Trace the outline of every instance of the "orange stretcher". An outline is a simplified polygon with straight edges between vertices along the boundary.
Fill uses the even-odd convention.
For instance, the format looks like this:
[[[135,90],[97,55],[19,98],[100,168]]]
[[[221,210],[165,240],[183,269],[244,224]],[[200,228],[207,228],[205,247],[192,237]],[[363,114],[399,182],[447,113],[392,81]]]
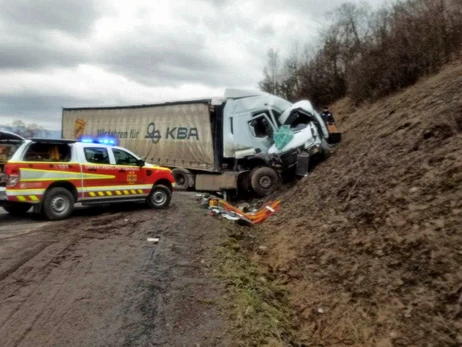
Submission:
[[[249,221],[253,224],[257,224],[262,222],[271,215],[280,210],[280,201],[272,201],[265,204],[257,211],[253,213],[245,213],[232,205],[221,199],[211,198],[209,201],[209,208],[217,208],[223,210],[227,212],[234,212],[237,216],[241,216],[245,219]]]

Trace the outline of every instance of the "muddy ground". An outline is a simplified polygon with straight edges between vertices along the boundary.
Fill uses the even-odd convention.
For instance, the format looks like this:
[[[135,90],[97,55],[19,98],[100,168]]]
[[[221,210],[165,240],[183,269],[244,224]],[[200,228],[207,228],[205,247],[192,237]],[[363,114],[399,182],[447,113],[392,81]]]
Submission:
[[[207,216],[207,211],[200,208],[192,194],[174,194],[171,207],[167,210],[155,211],[139,207],[124,210],[127,206],[109,209],[95,208],[77,210],[72,218],[66,221],[51,223],[33,219],[29,216],[22,220],[13,219],[6,215],[0,215],[0,340],[2,346],[202,346],[230,345],[229,324],[217,305],[226,295],[212,273],[211,261],[213,251],[224,236],[220,231],[220,221]],[[159,244],[147,242],[147,237],[159,236]]]

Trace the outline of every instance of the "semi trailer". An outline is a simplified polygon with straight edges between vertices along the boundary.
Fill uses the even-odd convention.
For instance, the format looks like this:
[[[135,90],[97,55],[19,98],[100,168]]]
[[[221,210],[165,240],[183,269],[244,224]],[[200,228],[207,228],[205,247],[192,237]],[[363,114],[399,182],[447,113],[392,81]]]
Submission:
[[[150,163],[171,168],[176,181],[176,190],[192,190],[208,192],[233,192],[239,194],[253,190],[260,196],[270,195],[277,187],[286,173],[304,175],[308,172],[309,160],[313,155],[325,156],[329,154],[329,132],[324,122],[308,100],[293,103],[271,94],[255,90],[227,89],[222,97],[144,105],[109,107],[63,108],[62,117],[62,137],[66,139],[104,138],[134,152]],[[280,129],[290,130],[291,138],[282,145],[274,140]]]

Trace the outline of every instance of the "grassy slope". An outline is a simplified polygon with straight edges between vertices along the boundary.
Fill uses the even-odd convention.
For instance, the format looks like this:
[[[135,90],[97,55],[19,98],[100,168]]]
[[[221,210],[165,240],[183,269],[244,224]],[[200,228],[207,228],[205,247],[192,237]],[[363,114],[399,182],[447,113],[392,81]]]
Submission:
[[[446,67],[438,74],[400,93],[373,104],[354,109],[347,100],[342,100],[333,108],[344,139],[335,154],[295,187],[281,196],[283,209],[259,227],[257,244],[263,244],[270,249],[265,255],[253,254],[268,279],[287,287],[294,310],[294,321],[300,329],[300,336],[306,345],[327,346],[345,345],[360,346],[455,346],[462,341],[462,80],[462,63]]]

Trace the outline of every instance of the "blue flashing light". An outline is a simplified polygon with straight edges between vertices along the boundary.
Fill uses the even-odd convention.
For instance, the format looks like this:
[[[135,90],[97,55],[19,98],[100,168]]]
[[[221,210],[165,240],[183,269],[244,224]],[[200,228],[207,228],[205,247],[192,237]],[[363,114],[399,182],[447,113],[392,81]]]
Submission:
[[[105,138],[94,139],[86,137],[82,137],[79,141],[79,142],[86,143],[98,143],[106,145],[116,145],[117,143],[117,139]]]
[[[116,141],[115,139],[107,138],[102,138],[98,140],[99,143],[107,145],[116,145]]]

